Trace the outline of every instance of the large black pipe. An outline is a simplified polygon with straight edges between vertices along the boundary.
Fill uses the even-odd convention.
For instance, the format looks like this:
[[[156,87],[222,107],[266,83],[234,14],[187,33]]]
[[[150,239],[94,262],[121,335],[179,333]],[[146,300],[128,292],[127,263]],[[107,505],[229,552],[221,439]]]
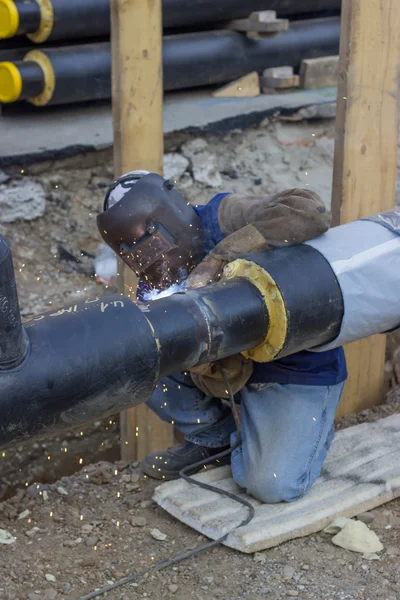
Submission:
[[[266,344],[270,346],[267,335],[276,328],[285,332],[281,355],[293,352],[329,341],[338,335],[343,314],[343,304],[339,285],[330,265],[316,249],[305,247],[292,248],[248,256],[244,263],[259,264],[279,277],[279,287],[262,289],[246,277],[234,277],[206,287],[178,294],[146,304],[137,304],[119,295],[95,298],[39,316],[26,323],[24,329],[28,344],[27,354],[14,361],[7,370],[0,371],[0,448],[14,441],[74,426],[138,405],[149,397],[158,378]],[[271,298],[279,289],[282,293],[281,314],[272,320],[266,294]],[[8,298],[15,298],[13,275],[8,262],[3,273]],[[3,330],[2,337],[13,337],[13,329]],[[310,272],[312,276],[306,294],[305,282]],[[299,277],[303,279],[300,288],[295,284]],[[18,340],[22,349],[21,327]]]
[[[52,27],[48,27],[49,19],[47,14],[47,20],[43,19],[41,15],[46,9],[46,3],[42,3],[42,7],[34,0],[15,0],[14,4],[18,14],[18,21],[10,31],[10,36],[16,33],[30,35],[39,42],[72,39],[100,37],[107,37],[110,33],[110,0],[51,0],[52,10]],[[341,0],[177,0],[163,0],[163,25],[165,29],[202,27],[210,23],[218,23],[229,20],[247,17],[252,11],[269,10],[276,10],[279,16],[305,15],[329,11],[340,11]],[[43,28],[45,21],[47,29]],[[8,4],[12,0],[5,0]]]
[[[139,307],[131,301],[118,295],[95,299],[36,317],[24,326],[29,342],[29,355],[23,363],[11,370],[0,372],[0,447],[13,441],[71,427],[136,406],[147,399],[159,377],[249,348],[261,342],[268,328],[268,317],[263,300],[257,289],[246,280],[233,280],[225,285],[210,286],[206,294],[200,290],[154,302],[151,308]]]
[[[299,68],[302,59],[337,54],[339,46],[340,28],[340,20],[335,18],[319,21],[300,22],[293,25],[290,29],[275,36],[259,40],[249,40],[242,34],[225,30],[168,36],[164,37],[163,56],[164,89],[168,91],[217,84],[232,80],[254,70],[261,72],[266,68],[275,66],[292,65],[295,69]],[[107,42],[66,48],[46,49],[35,53],[34,61],[27,57],[28,62],[37,62],[42,68],[47,84],[42,88],[47,90],[45,98],[41,98],[40,104],[65,104],[93,100],[109,99],[111,95],[111,59],[110,46]],[[13,90],[3,97],[3,102],[10,98],[32,101],[32,97],[27,94],[30,84],[28,75],[24,72],[24,60],[13,63],[21,74],[22,88]]]

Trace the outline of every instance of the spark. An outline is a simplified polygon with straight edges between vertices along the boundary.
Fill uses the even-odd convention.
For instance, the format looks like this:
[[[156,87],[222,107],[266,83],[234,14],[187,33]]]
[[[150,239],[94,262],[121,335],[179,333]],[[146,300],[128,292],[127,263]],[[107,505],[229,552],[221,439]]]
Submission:
[[[120,498],[120,493],[118,490],[117,494],[117,498]]]
[[[2,457],[4,458],[6,456],[6,452],[2,452]]]
[[[53,517],[53,513],[52,510],[49,514],[50,517]]]
[[[80,458],[79,460],[79,464],[83,464],[83,458]]]
[[[80,515],[80,519],[82,522],[83,518],[83,515]]]

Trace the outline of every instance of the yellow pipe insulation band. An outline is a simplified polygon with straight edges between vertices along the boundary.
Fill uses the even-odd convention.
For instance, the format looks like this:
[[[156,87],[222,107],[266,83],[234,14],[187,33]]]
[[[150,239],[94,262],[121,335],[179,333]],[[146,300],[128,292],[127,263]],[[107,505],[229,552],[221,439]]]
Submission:
[[[257,362],[271,362],[279,353],[283,347],[287,336],[288,322],[287,314],[285,304],[279,288],[270,274],[257,264],[244,259],[237,259],[226,266],[223,273],[222,280],[226,280],[238,277],[243,277],[249,280],[261,293],[264,298],[269,315],[269,329],[266,337],[263,343],[255,348],[242,353],[245,357],[253,360]]]
[[[55,84],[56,84],[54,71],[50,60],[44,52],[37,50],[33,50],[26,54],[23,60],[36,62],[41,68],[44,75],[45,85],[42,93],[34,98],[30,98],[29,102],[37,106],[44,106],[49,103],[53,95],[55,88]]]
[[[10,62],[0,62],[0,102],[5,103],[11,103],[18,100],[22,91],[22,80],[21,75],[16,65]]]
[[[37,4],[40,6],[41,20],[38,30],[33,33],[26,35],[30,40],[36,43],[42,43],[46,41],[49,37],[52,32],[54,23],[54,15],[51,0],[36,0]]]
[[[5,39],[14,37],[17,34],[19,26],[19,14],[17,8],[15,4],[12,0],[0,0],[0,39]]]

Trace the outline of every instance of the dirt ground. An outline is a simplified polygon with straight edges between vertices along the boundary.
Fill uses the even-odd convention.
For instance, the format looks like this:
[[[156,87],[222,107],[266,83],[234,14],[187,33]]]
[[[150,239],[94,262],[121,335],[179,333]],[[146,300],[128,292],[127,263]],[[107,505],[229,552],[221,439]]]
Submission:
[[[0,600],[77,600],[81,595],[132,573],[146,572],[151,565],[204,542],[196,533],[173,519],[151,502],[154,482],[141,476],[137,464],[121,464],[119,460],[119,424],[117,416],[75,431],[69,431],[52,438],[18,444],[0,455],[0,526],[16,538],[13,544],[0,546]],[[272,600],[296,598],[307,600],[397,600],[400,596],[400,503],[399,499],[374,511],[373,527],[385,548],[378,561],[367,561],[363,556],[335,547],[324,533],[284,544],[257,557],[241,555],[225,548],[219,548],[106,594],[111,600],[174,597],[179,599]],[[46,201],[44,215],[32,221],[0,222],[0,231],[11,240],[22,312],[25,319],[42,312],[110,291],[96,282],[92,258],[100,241],[96,226],[96,215],[101,209],[105,191],[112,180],[112,164],[105,154],[104,163],[89,166],[76,161],[27,167],[18,171],[10,169],[8,185],[16,185],[23,180],[32,180],[43,185]],[[204,203],[220,190],[256,194],[277,191],[284,188],[308,186],[318,192],[329,205],[333,149],[333,124],[330,120],[310,123],[266,123],[245,132],[237,130],[219,138],[208,138],[207,153],[220,182],[213,187],[194,180],[195,172],[193,162],[177,184],[191,203]],[[386,405],[340,420],[338,429],[400,411],[400,396],[393,388]],[[392,338],[388,347],[387,380],[396,386],[400,369],[396,370],[399,340]],[[168,535],[165,541],[155,541],[150,532],[155,528]],[[179,151],[180,145],[170,142],[170,150]]]

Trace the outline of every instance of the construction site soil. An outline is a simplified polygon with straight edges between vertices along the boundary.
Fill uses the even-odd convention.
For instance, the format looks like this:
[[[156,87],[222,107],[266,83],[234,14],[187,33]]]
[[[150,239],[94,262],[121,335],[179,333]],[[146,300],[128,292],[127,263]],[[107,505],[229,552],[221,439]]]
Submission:
[[[141,475],[139,465],[119,462],[119,421],[117,416],[45,439],[19,443],[0,454],[0,527],[15,537],[14,543],[0,545],[0,600],[75,600],[84,594],[133,573],[146,572],[153,563],[204,543],[203,538],[165,513],[151,501],[155,483]],[[104,595],[111,600],[175,597],[179,599],[270,600],[297,598],[308,600],[397,600],[400,596],[400,503],[399,499],[373,511],[372,527],[385,547],[378,560],[368,561],[361,555],[334,546],[324,533],[286,543],[255,558],[220,547]],[[112,181],[113,169],[109,153],[103,152],[62,162],[33,165],[0,173],[0,187],[3,192],[39,185],[44,201],[36,219],[30,220],[29,207],[16,221],[0,207],[0,231],[11,241],[23,318],[72,304],[88,296],[99,296],[117,288],[96,282],[93,258],[101,241],[96,225],[96,216],[101,209],[106,188]],[[190,203],[205,203],[219,190],[250,194],[273,193],[286,188],[307,186],[319,193],[329,206],[331,189],[334,129],[332,120],[299,123],[267,121],[248,131],[236,130],[220,138],[168,140],[167,152],[180,154],[186,161],[169,156],[165,163],[179,169],[172,174]],[[393,336],[389,339],[386,369],[389,392],[385,404],[338,421],[338,429],[400,412],[400,395],[396,388],[400,375],[400,340]],[[167,536],[163,542],[154,538],[151,533],[156,528]]]

